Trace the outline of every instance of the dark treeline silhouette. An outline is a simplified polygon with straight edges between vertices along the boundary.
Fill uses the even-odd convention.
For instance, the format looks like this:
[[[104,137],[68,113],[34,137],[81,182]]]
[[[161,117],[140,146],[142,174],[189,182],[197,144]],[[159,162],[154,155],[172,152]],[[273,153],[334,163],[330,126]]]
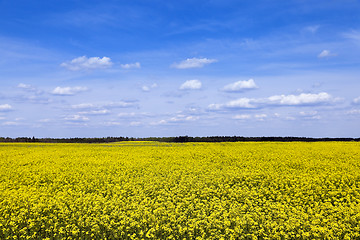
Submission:
[[[46,138],[24,137],[12,138],[6,137],[0,137],[0,142],[30,142],[53,143],[106,143],[126,141],[147,141],[170,142],[180,143],[189,142],[293,142],[297,141],[302,142],[309,142],[332,141],[360,141],[360,138],[318,138],[296,137],[253,137],[231,136],[216,136],[200,137],[180,136],[175,137],[151,137],[145,138],[123,137],[115,137],[93,138]]]

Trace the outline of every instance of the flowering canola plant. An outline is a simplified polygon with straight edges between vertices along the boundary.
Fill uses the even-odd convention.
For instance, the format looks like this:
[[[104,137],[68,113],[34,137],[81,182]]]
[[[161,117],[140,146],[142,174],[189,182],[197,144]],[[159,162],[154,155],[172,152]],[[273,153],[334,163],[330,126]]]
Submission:
[[[360,239],[360,142],[281,143],[277,142],[195,143],[122,142],[109,144],[56,144],[34,143],[0,143],[0,239]]]

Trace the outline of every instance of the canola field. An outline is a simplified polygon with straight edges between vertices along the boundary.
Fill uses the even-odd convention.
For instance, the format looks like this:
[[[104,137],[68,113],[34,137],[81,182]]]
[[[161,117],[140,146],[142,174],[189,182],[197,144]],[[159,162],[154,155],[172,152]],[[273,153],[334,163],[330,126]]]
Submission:
[[[121,142],[109,144],[55,144],[33,143],[0,143],[0,239],[360,239],[360,142],[278,143],[274,142],[220,143],[193,143]]]

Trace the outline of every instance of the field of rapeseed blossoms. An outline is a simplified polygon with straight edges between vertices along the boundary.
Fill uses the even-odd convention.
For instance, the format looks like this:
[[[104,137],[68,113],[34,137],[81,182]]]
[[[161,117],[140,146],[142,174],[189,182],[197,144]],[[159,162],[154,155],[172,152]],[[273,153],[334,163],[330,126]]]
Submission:
[[[0,239],[279,239],[360,239],[360,143],[352,142],[284,143],[189,143],[183,144],[148,142],[124,142],[112,144],[68,144],[14,143],[0,144]]]

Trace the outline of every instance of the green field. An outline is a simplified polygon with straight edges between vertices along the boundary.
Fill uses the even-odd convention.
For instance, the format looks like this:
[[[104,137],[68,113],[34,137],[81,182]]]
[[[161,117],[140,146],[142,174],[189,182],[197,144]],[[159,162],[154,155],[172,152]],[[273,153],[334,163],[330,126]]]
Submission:
[[[34,143],[0,143],[0,239],[227,239],[360,239],[360,143],[353,142],[283,143],[270,142],[226,143],[192,143],[123,142],[111,144],[56,144]]]

